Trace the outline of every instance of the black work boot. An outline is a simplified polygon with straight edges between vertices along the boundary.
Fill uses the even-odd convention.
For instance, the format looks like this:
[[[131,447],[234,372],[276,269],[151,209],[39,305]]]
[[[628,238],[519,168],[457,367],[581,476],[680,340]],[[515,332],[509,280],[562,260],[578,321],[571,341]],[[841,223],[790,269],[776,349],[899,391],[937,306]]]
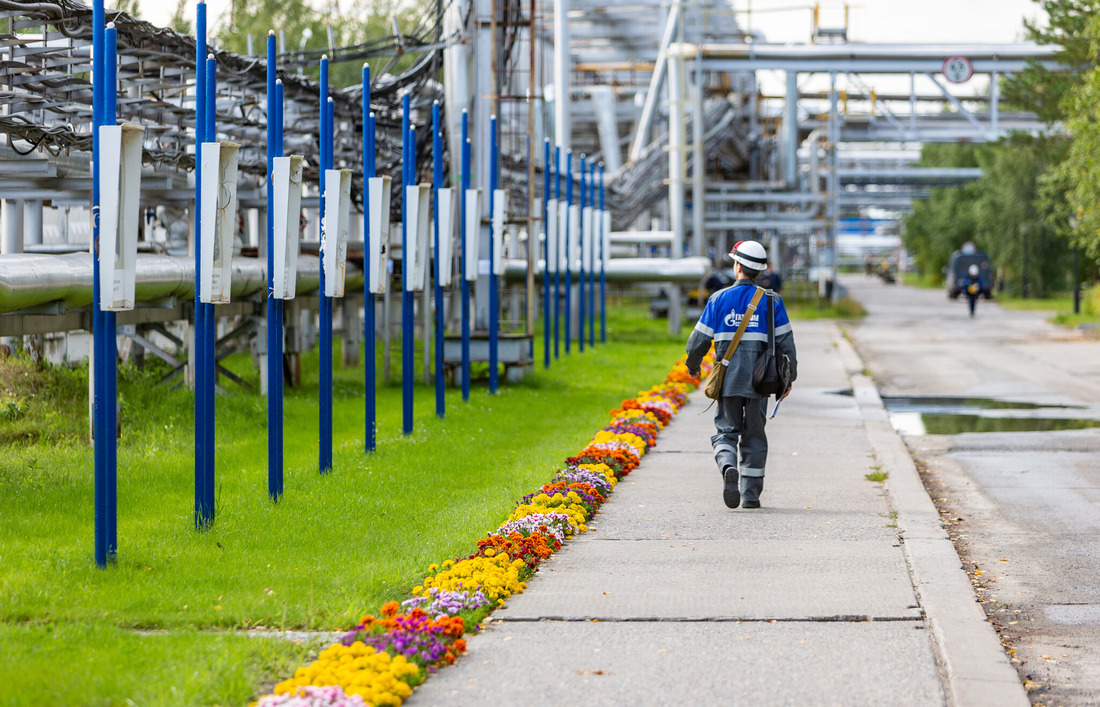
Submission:
[[[744,500],[742,507],[748,509],[760,508],[760,495],[763,489],[763,477],[741,477],[740,482],[740,490]]]
[[[741,499],[741,495],[739,489],[739,479],[736,467],[726,466],[723,471],[724,486],[723,493],[723,499],[728,508],[736,508],[740,505]]]

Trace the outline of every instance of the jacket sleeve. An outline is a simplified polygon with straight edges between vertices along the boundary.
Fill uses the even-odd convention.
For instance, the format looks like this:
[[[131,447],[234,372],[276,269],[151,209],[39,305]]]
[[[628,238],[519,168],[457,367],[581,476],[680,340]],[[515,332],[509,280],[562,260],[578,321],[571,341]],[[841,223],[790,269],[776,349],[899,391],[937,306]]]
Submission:
[[[714,332],[713,323],[714,315],[713,298],[709,299],[699,320],[689,337],[686,349],[687,355],[686,365],[689,371],[695,371],[699,369],[702,360],[711,346]]]
[[[776,346],[779,352],[787,356],[791,366],[791,378],[789,382],[793,383],[797,377],[797,356],[793,332],[790,321],[781,297],[777,297],[776,308]]]

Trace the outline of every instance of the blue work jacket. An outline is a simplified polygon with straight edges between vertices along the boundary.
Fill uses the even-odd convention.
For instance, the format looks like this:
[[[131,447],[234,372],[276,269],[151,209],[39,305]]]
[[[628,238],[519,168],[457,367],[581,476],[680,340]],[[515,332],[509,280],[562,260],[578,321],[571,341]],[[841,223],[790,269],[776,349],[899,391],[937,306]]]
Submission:
[[[770,298],[775,311],[775,335],[777,352],[788,355],[791,365],[791,383],[795,380],[797,373],[796,351],[791,324],[781,297],[776,293],[770,293],[761,299],[745,330],[738,347],[732,356],[724,379],[722,391],[723,397],[736,396],[750,398],[760,397],[752,387],[752,377],[754,366],[767,347],[767,303]],[[739,279],[733,286],[720,290],[710,297],[699,320],[687,341],[687,366],[690,371],[697,370],[713,340],[718,360],[723,357],[757,289],[753,280]]]

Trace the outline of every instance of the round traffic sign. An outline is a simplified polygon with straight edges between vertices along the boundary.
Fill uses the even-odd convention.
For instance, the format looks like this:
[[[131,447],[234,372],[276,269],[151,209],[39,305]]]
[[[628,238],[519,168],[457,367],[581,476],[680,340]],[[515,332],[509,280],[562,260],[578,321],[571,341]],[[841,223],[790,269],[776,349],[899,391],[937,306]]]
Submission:
[[[953,56],[945,59],[942,68],[942,73],[947,80],[953,83],[961,83],[965,82],[971,78],[973,74],[973,66],[968,58],[961,56]]]

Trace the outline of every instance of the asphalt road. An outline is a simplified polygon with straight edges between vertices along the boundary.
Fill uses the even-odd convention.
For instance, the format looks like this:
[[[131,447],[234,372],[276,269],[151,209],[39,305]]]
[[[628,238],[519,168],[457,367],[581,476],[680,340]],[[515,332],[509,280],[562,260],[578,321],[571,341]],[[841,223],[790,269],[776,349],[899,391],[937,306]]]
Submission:
[[[1100,489],[1100,429],[1006,432],[905,436],[905,440],[942,515],[985,608],[1028,689],[1032,703],[1055,705],[1100,705]],[[1050,313],[1005,310],[991,301],[979,301],[975,319],[968,316],[965,301],[948,301],[943,292],[883,284],[878,278],[848,277],[843,284],[869,310],[867,318],[847,330],[883,396],[974,396],[1081,408],[1011,413],[1100,419],[1100,342],[1045,322]]]

